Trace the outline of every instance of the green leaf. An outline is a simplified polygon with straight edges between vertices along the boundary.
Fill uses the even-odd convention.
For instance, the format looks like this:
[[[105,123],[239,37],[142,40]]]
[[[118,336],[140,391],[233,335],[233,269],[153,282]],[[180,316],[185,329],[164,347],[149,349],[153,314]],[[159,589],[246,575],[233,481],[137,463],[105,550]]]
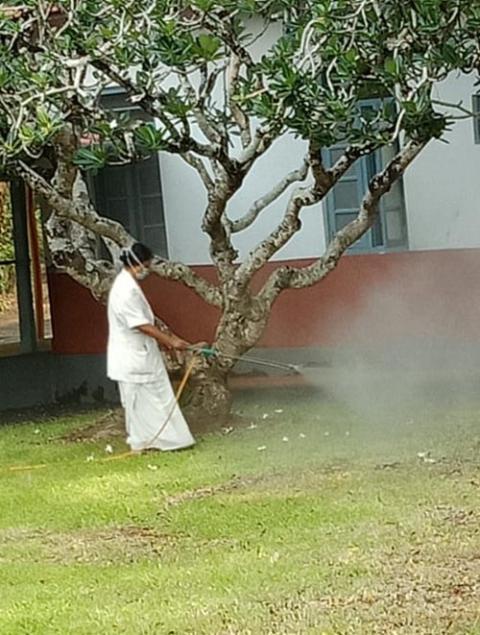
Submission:
[[[415,102],[413,101],[402,101],[402,106],[405,110],[408,115],[415,115],[417,111],[417,106]]]
[[[8,83],[10,78],[10,73],[5,69],[1,67],[0,68],[0,88],[1,88],[5,87]]]
[[[37,140],[37,135],[34,129],[30,126],[25,124],[20,127],[19,136],[23,143],[31,144]]]
[[[197,39],[197,51],[200,57],[204,59],[209,61],[214,60],[220,48],[221,44],[221,40],[217,37],[205,34],[200,34]]]
[[[47,112],[43,107],[38,107],[37,110],[37,120],[39,124],[41,127],[46,129],[51,128],[52,124],[52,120],[50,116]]]
[[[137,144],[141,148],[150,152],[154,152],[162,150],[165,146],[164,132],[156,128],[154,124],[150,123],[137,127],[134,131],[134,137]]]
[[[74,159],[74,163],[86,171],[97,171],[105,166],[107,161],[107,156],[106,151],[102,148],[81,148],[76,153]]]
[[[197,7],[201,10],[205,12],[205,13],[211,10],[214,5],[214,4],[213,0],[195,0],[192,4]]]
[[[396,60],[390,57],[386,58],[384,64],[384,68],[387,73],[391,75],[396,75],[398,70]]]

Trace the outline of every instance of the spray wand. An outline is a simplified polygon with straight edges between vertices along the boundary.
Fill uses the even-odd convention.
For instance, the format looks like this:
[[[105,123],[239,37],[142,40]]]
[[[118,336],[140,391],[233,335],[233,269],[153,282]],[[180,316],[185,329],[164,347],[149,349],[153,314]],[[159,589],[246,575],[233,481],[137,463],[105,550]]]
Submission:
[[[239,361],[255,365],[290,371],[296,374],[301,374],[300,367],[301,366],[287,363],[277,362],[271,361],[248,356],[246,357],[235,356],[222,353],[213,347],[203,347],[199,348],[195,346],[189,347],[189,349],[205,356],[206,360],[213,357],[220,357],[234,361]]]

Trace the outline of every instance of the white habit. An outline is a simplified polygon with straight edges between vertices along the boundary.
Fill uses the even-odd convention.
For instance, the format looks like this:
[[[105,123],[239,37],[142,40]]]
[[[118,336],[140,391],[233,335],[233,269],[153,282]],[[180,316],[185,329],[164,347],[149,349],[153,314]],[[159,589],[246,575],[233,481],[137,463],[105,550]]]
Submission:
[[[154,314],[141,288],[131,274],[125,268],[117,276],[109,294],[108,311],[109,334],[107,353],[107,374],[110,379],[118,382],[122,404],[126,413],[127,441],[133,451],[151,448],[163,450],[175,450],[191,446],[195,443],[187,424],[177,404],[161,353],[155,340],[139,331],[136,327],[147,324],[154,324]],[[169,417],[168,422],[162,432],[158,433]]]

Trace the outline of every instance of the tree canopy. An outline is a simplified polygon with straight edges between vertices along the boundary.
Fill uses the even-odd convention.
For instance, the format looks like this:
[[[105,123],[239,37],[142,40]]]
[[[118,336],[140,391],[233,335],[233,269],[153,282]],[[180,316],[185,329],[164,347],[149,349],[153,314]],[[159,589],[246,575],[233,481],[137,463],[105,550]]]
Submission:
[[[247,119],[254,117],[257,123],[255,142],[262,138],[262,151],[268,140],[288,131],[321,147],[343,142],[354,145],[386,144],[401,130],[414,140],[441,136],[448,120],[431,98],[431,86],[458,69],[468,74],[477,68],[479,53],[480,6],[468,0],[334,0],[315,1],[261,0],[227,1],[199,0],[195,2],[120,0],[60,0],[56,3],[22,0],[0,14],[1,162],[6,168],[23,156],[36,159],[67,122],[95,135],[96,143],[87,150],[78,150],[76,161],[85,168],[101,168],[107,161],[124,160],[152,151],[193,152],[198,156],[223,161],[228,167],[229,149],[224,147],[227,135],[243,134],[244,146],[251,147]],[[132,101],[156,118],[160,125],[134,124],[113,116],[101,108],[101,90],[112,83],[126,88]],[[372,96],[384,98],[384,103],[369,120],[358,119],[358,100]],[[279,36],[256,60],[249,50],[273,26]],[[224,100],[215,87],[228,73],[228,94]],[[192,121],[201,126],[203,140],[192,132]],[[239,163],[245,163],[254,149],[238,156]]]

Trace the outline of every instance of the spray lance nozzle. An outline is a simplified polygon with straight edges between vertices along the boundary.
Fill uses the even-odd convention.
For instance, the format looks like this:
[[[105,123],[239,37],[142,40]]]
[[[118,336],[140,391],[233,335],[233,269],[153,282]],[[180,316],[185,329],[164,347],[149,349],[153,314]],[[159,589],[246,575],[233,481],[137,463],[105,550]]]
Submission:
[[[301,374],[301,366],[297,365],[261,359],[248,356],[246,357],[235,356],[222,353],[212,346],[190,346],[189,350],[202,354],[207,359],[218,357],[234,361],[238,361],[250,364],[284,370],[297,374]]]

